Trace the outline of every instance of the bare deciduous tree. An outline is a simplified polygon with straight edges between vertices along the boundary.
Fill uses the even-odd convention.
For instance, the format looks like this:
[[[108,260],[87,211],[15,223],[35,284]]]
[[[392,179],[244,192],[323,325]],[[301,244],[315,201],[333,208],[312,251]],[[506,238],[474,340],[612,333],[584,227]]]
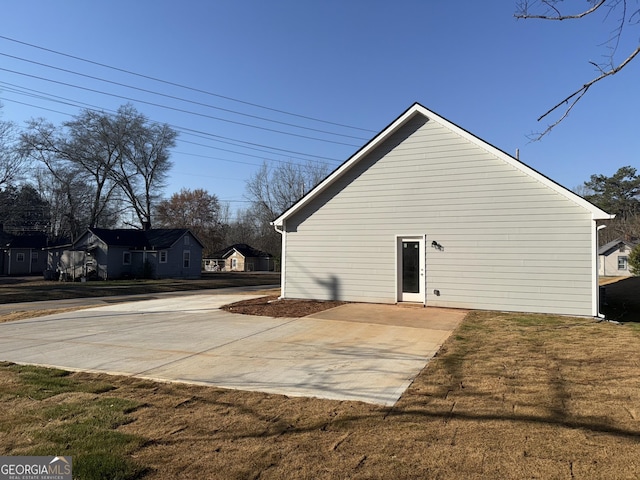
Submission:
[[[329,169],[323,164],[309,162],[305,164],[284,163],[276,167],[269,166],[265,163],[248,181],[246,187],[246,197],[251,202],[251,206],[247,213],[255,219],[257,238],[260,244],[253,245],[258,249],[277,255],[280,250],[280,237],[269,223],[279,215],[289,208],[326,177]]]
[[[203,189],[183,189],[179,192],[174,194],[167,200],[160,201],[156,207],[155,222],[162,227],[175,228],[188,228],[202,241],[205,247],[205,255],[212,253],[222,247],[222,226],[220,221],[221,209],[217,196],[209,193]]]
[[[22,149],[34,159],[42,162],[58,184],[56,188],[66,192],[70,229],[74,238],[80,221],[86,223],[80,228],[93,227],[111,227],[118,221],[123,221],[125,211],[132,211],[139,222],[139,227],[144,227],[150,220],[153,203],[158,197],[171,163],[169,159],[169,149],[175,145],[176,133],[166,125],[152,124],[130,105],[125,105],[114,115],[86,110],[72,120],[57,127],[42,119],[29,121],[27,132],[22,135]]]
[[[19,137],[14,123],[4,121],[0,121],[0,189],[12,184],[22,177],[27,166],[27,157],[23,155],[18,146]]]
[[[263,246],[263,242],[260,241],[258,233],[260,229],[256,217],[248,210],[238,210],[236,213],[236,217],[234,220],[230,220],[226,223],[225,238],[225,246],[237,243],[242,243],[258,247],[258,245]]]
[[[326,176],[327,168],[322,164],[308,162],[310,163],[303,164],[284,163],[276,167],[269,166],[264,162],[260,169],[247,181],[247,199],[252,202],[254,213],[258,213],[270,222],[294,204]]]
[[[130,104],[120,108],[115,118],[116,123],[121,124],[126,131],[126,143],[121,146],[123,153],[112,172],[113,177],[122,190],[129,205],[138,219],[140,225],[150,225],[152,210],[155,202],[159,199],[161,190],[165,185],[166,176],[172,165],[169,150],[174,147],[177,133],[166,124],[152,124],[144,115],[139,114]]]
[[[103,221],[110,201],[113,196],[117,186],[112,180],[111,172],[120,156],[119,139],[114,135],[113,127],[102,114],[90,111],[86,111],[73,120],[63,124],[63,128],[58,128],[42,119],[29,122],[28,132],[22,135],[24,149],[28,150],[33,157],[40,160],[61,185],[66,185],[70,199],[88,193],[85,189],[76,190],[73,185],[79,182],[91,185],[91,199],[84,198],[82,203],[77,198],[73,199],[73,205],[82,204],[88,208],[87,215],[88,227],[106,226]]]
[[[41,195],[50,205],[50,223],[48,233],[52,239],[74,239],[83,233],[89,223],[88,214],[90,207],[90,200],[93,196],[91,185],[83,181],[81,177],[77,177],[73,172],[64,170],[56,171],[55,175],[49,170],[45,168],[39,168],[34,171],[33,179]]]
[[[596,68],[596,75],[572,93],[567,96],[539,117],[538,121],[545,119],[556,111],[560,111],[558,119],[549,124],[545,130],[532,136],[532,140],[539,140],[564,120],[592,86],[601,81],[618,73],[640,54],[640,46],[624,54],[622,60],[617,57],[618,50],[629,25],[634,26],[640,24],[640,8],[630,8],[631,0],[587,0],[588,8],[570,14],[561,8],[565,5],[563,0],[523,0],[518,3],[515,17],[519,19],[536,19],[556,21],[577,20],[590,16],[601,14],[605,21],[613,18],[615,25],[610,36],[604,43],[609,51],[604,62],[588,62]]]

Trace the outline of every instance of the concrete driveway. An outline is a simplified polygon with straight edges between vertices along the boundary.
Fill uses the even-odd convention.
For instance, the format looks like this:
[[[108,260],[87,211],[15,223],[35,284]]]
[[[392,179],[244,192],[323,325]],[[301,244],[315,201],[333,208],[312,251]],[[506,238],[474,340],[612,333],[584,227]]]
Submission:
[[[386,305],[350,304],[303,318],[273,318],[230,314],[218,309],[222,305],[250,297],[246,295],[220,294],[192,294],[192,295],[114,304],[90,309],[0,324],[0,360],[57,367],[71,370],[130,375],[154,380],[182,382],[289,395],[342,400],[355,400],[384,405],[393,405],[464,317],[466,311],[429,308],[407,308]]]

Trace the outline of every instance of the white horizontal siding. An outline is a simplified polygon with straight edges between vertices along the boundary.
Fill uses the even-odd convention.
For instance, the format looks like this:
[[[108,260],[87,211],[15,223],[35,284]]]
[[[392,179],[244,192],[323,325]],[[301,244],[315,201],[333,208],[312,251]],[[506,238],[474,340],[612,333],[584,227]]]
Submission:
[[[284,280],[286,296],[292,298],[338,298],[356,301],[395,302],[396,235],[426,235],[427,303],[435,306],[545,312],[590,315],[592,311],[591,258],[592,221],[589,212],[501,159],[467,141],[443,126],[419,118],[411,121],[299,211],[286,221],[286,268]],[[430,247],[434,240],[444,247],[443,252]]]

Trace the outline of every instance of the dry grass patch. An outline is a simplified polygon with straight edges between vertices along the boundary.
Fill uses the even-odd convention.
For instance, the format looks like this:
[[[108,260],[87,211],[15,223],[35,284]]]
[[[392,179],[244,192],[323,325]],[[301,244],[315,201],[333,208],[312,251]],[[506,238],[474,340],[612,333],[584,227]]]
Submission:
[[[111,296],[141,294],[148,294],[223,288],[228,287],[236,287],[280,284],[280,274],[271,272],[221,272],[217,273],[203,273],[200,279],[187,280],[183,279],[160,279],[156,280],[146,279],[70,282],[45,281],[37,277],[8,277],[0,278],[0,302],[9,303]]]
[[[53,309],[14,311],[6,314],[0,314],[0,323],[44,316],[80,310],[89,308],[93,308],[93,306],[84,306],[80,307],[73,307]]]
[[[599,284],[600,286],[604,286],[615,283],[622,280],[629,278],[628,276],[612,277],[607,277],[609,276],[605,277],[599,277]]]
[[[637,325],[620,326],[588,320],[540,315],[503,314],[473,312],[436,359],[399,402],[396,418],[402,422],[407,412],[441,420],[439,454],[452,463],[456,455],[467,459],[465,468],[476,469],[486,477],[516,478],[637,478],[640,474],[640,461],[635,453],[640,441],[640,330]]]
[[[584,319],[536,315],[472,312],[392,409],[368,404],[282,396],[176,384],[163,384],[129,378],[74,373],[68,376],[78,386],[47,398],[10,394],[23,379],[18,378],[10,365],[0,367],[1,406],[0,413],[0,455],[12,455],[25,451],[20,422],[6,421],[10,414],[31,424],[31,433],[54,423],[56,428],[76,418],[63,408],[56,417],[43,420],[38,412],[68,401],[85,403],[87,408],[104,398],[118,398],[121,415],[109,430],[133,439],[120,454],[134,464],[133,474],[149,478],[271,479],[292,478],[302,479],[525,478],[640,478],[640,325],[617,325]],[[83,390],[79,385],[106,385],[114,387],[105,392]],[[82,445],[73,444],[68,450],[47,452],[82,455]],[[40,437],[31,435],[32,448],[49,445]]]

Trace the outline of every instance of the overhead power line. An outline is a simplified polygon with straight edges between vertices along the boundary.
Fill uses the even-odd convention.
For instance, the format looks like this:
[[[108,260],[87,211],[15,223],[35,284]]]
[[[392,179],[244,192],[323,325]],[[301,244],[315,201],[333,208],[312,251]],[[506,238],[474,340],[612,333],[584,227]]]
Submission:
[[[366,140],[366,138],[350,135],[342,134],[320,129],[312,128],[259,116],[236,111],[188,99],[122,83],[102,78],[47,64],[0,52],[0,56],[2,56],[44,67],[94,80],[135,90],[142,92],[196,105],[238,115],[300,129],[331,135],[360,140]],[[227,120],[215,117],[219,120],[228,121]]]
[[[292,164],[296,162],[287,161],[279,159],[267,158],[265,156],[239,152],[237,151],[216,147],[209,145],[183,140],[180,142],[184,143],[202,147],[214,149],[225,152],[232,153],[254,158],[276,162]],[[335,167],[336,164],[332,165],[325,161],[315,160],[316,163],[320,163],[328,166]],[[274,152],[266,152],[272,154]],[[299,158],[298,160],[304,160]]]
[[[0,35],[0,39],[2,39],[59,55],[105,68],[161,83],[203,94],[246,105],[274,112],[321,123],[367,132],[375,132],[374,130],[357,127],[307,116],[286,111],[246,101],[215,93],[178,83],[165,80],[113,66],[65,53],[8,37]]]
[[[236,154],[243,156],[261,159],[264,161],[286,164],[296,165],[296,162],[289,161],[280,159],[268,158],[261,156],[225,149],[217,147],[184,140],[180,140],[181,143],[191,144],[199,146]],[[174,151],[177,154],[197,157],[240,164],[255,166],[260,166],[260,164],[252,162],[248,162],[204,155],[184,152]],[[73,116],[72,114],[27,103],[2,97],[0,99],[27,106],[64,115]],[[215,140],[223,143],[227,143],[244,148],[251,148],[219,140]],[[190,130],[185,128],[169,125],[176,130]],[[331,166],[326,162],[315,160],[316,162]],[[207,134],[214,137],[217,135]],[[305,159],[298,158],[300,161]],[[276,148],[274,147],[265,147],[268,148]],[[299,153],[303,155],[309,154]],[[267,153],[274,153],[272,152],[264,152]]]
[[[40,76],[17,71],[0,67],[0,70],[19,75],[65,86],[79,89],[90,92],[113,97],[166,109],[179,112],[243,126],[285,135],[317,141],[347,146],[358,147],[359,145],[314,137],[269,128],[221,118],[206,114],[196,112],[192,112],[184,109],[169,106],[125,96],[94,89],[56,80],[50,79]]]
[[[343,159],[337,159],[335,158],[317,155],[280,148],[242,140],[233,139],[229,137],[220,136],[212,133],[204,132],[183,127],[178,127],[183,131],[200,133],[210,137],[214,137],[218,142],[255,150],[260,151],[264,151],[257,148],[247,147],[246,145],[251,145],[255,147],[259,147],[266,148],[287,154],[302,155],[306,157],[310,157],[321,160],[326,160],[339,163],[343,162]],[[218,140],[221,139],[225,139],[241,143],[245,145],[238,145],[225,140]]]
[[[40,91],[17,85],[7,82],[0,81],[0,85],[3,91],[16,94],[69,106],[77,108],[83,108],[94,111],[100,111],[100,109],[94,105],[79,101],[70,99],[63,97],[50,94]],[[5,100],[22,104],[36,108],[42,109],[69,116],[73,116],[73,114],[57,111],[34,105],[24,103],[10,99]]]
[[[236,139],[176,125],[168,124],[171,127],[179,131],[195,137],[211,139],[217,142],[226,144],[238,147],[270,154],[279,153],[298,155],[313,158],[322,163],[326,163],[325,161],[336,163],[342,162],[342,160],[334,158],[270,146]],[[97,112],[105,111],[105,109],[89,104],[72,100],[61,96],[50,94],[34,89],[23,87],[7,82],[0,81],[0,85],[5,85],[4,90],[14,93],[48,101],[52,101],[58,103],[79,108],[83,108]],[[74,116],[71,114],[11,99],[5,98],[8,101],[65,115]],[[256,157],[253,155],[212,146],[207,147],[238,154]],[[112,113],[117,113],[112,110],[106,110]]]

